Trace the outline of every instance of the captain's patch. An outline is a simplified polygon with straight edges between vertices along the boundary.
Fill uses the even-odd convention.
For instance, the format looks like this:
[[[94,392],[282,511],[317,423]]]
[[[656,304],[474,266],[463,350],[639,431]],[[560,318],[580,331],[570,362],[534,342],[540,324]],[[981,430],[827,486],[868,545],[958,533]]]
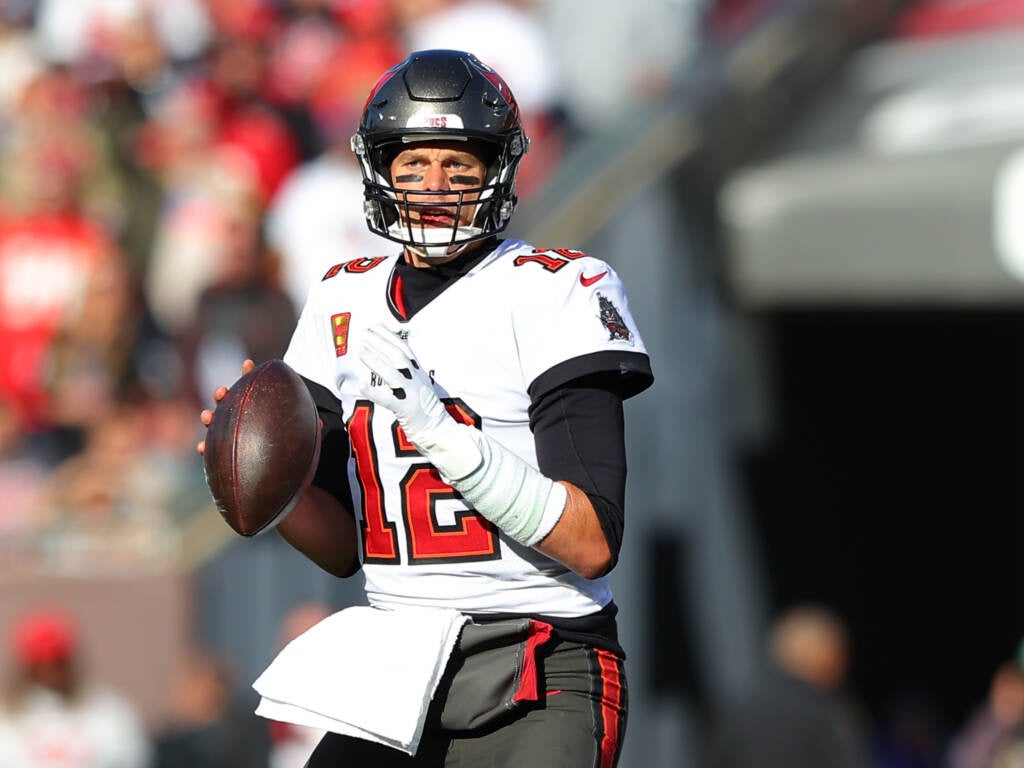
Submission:
[[[351,313],[345,312],[332,315],[331,319],[332,333],[334,341],[336,353],[338,357],[344,356],[347,352]]]

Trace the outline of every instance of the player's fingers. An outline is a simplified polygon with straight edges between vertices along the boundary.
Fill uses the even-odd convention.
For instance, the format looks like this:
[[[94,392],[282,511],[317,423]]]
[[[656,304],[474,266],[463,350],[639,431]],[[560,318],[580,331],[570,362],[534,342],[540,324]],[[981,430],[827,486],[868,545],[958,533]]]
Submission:
[[[381,336],[369,333],[362,346],[360,356],[364,353],[368,354],[377,362],[371,366],[364,358],[364,362],[383,377],[383,367],[398,374],[400,378],[384,378],[392,386],[401,386],[403,382],[408,383],[413,379],[415,369],[419,368],[415,360],[408,358],[405,353],[387,343]]]
[[[200,419],[203,424],[208,427],[211,423],[213,418],[213,411],[209,409],[203,409],[200,413]]]
[[[387,359],[378,352],[377,348],[369,344],[363,344],[358,353],[359,358],[372,372],[376,374],[391,388],[400,388],[408,379],[402,375],[393,362]],[[404,361],[407,366],[408,361]]]
[[[389,329],[381,323],[374,327],[374,331],[383,338],[401,354],[405,358],[415,361],[415,356],[406,338],[399,334]]]
[[[413,352],[407,343],[384,326],[379,324],[367,330],[366,342],[373,344],[376,349],[383,355],[394,362],[396,368],[407,367],[410,361],[416,368]]]
[[[214,393],[214,398],[216,402],[220,402],[226,395],[228,391],[228,387],[222,386],[216,389]]]
[[[199,441],[197,445],[197,451],[199,455],[204,455],[205,451],[205,441]]]
[[[248,358],[243,361],[242,366],[242,374],[244,375],[249,373],[255,369],[255,364],[254,360]]]
[[[362,395],[376,404],[394,412],[397,406],[396,400],[400,400],[405,398],[405,392],[401,389],[396,389],[386,386],[372,386],[367,382],[360,383],[360,390]]]
[[[361,350],[370,352],[378,359],[384,362],[386,366],[394,370],[407,372],[404,375],[406,379],[411,378],[412,363],[404,352],[390,343],[387,338],[371,331],[365,336],[361,346]]]
[[[420,367],[413,351],[406,340],[400,336],[390,331],[384,326],[380,325],[375,333],[375,337],[384,341],[393,351],[395,358],[407,361],[411,369],[417,369]],[[406,366],[403,362],[403,368]]]
[[[395,368],[403,367],[408,365],[408,356],[403,353],[402,349],[395,344],[393,337],[381,326],[368,329],[362,343],[362,347],[372,349]]]

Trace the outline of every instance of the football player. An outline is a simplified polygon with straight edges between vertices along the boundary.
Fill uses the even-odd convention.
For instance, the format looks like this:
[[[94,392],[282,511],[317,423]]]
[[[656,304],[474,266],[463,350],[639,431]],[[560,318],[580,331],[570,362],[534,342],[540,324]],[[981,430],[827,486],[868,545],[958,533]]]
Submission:
[[[456,610],[469,619],[432,703],[414,755],[350,735],[328,733],[310,758],[311,768],[348,765],[612,767],[617,763],[626,726],[627,686],[608,574],[616,564],[623,532],[626,467],[623,402],[653,383],[650,363],[618,275],[608,264],[578,250],[544,247],[501,237],[516,207],[516,173],[529,145],[512,92],[499,75],[468,52],[418,51],[384,74],[369,95],[352,147],[363,171],[366,220],[371,231],[397,244],[393,254],[367,254],[341,261],[312,287],[284,360],[306,379],[324,425],[319,469],[294,510],[276,528],[289,543],[330,573],[346,578],[361,569],[370,606],[398,610],[408,606]],[[489,627],[510,654],[477,654],[471,638]],[[366,638],[361,663],[387,665],[390,660],[374,658],[374,638]],[[498,693],[478,696],[480,680],[489,680]]]

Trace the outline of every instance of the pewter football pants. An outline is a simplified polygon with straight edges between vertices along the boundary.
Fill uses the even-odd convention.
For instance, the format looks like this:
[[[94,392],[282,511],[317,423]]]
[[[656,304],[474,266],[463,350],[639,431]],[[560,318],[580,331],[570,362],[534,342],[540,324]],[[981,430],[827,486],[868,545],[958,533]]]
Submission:
[[[509,719],[484,731],[453,734],[441,732],[428,721],[418,753],[414,758],[394,749],[367,741],[335,734],[327,734],[311,756],[306,768],[523,768],[528,765],[543,768],[615,768],[626,729],[628,693],[622,660],[610,652],[579,644],[559,641],[543,654],[541,686],[547,692],[544,700],[514,713]]]

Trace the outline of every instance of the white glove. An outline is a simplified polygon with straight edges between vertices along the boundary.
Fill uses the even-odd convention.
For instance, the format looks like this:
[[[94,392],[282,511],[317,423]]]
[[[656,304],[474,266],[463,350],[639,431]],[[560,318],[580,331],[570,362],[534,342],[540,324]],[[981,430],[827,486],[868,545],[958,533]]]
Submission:
[[[394,413],[409,440],[448,478],[461,478],[473,472],[481,464],[482,454],[467,427],[458,423],[451,417],[438,397],[428,375],[418,363],[408,344],[381,324],[368,330],[366,338],[358,353],[360,360],[383,381],[384,385],[373,386],[368,382],[363,383],[362,392],[370,400]]]

